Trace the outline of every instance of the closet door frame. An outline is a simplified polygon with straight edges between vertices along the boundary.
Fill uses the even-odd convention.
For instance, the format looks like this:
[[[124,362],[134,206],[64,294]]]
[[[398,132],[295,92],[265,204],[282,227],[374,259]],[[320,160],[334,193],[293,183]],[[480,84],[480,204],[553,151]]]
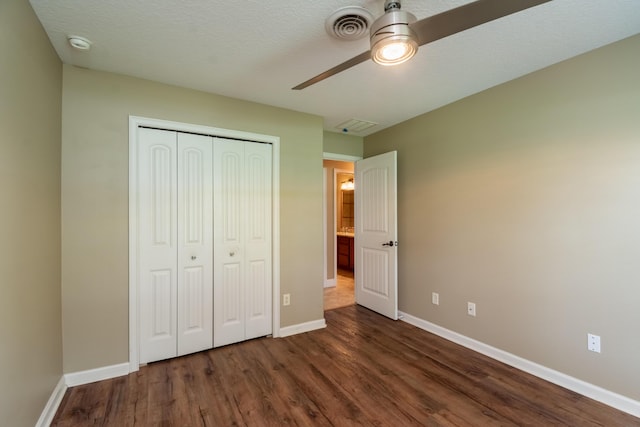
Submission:
[[[139,347],[139,293],[138,244],[137,240],[138,232],[138,191],[138,127],[147,127],[165,130],[199,134],[261,143],[268,143],[272,145],[272,316],[272,337],[280,337],[280,233],[279,175],[280,141],[279,137],[234,130],[134,116],[129,116],[129,372],[139,371],[140,362]]]

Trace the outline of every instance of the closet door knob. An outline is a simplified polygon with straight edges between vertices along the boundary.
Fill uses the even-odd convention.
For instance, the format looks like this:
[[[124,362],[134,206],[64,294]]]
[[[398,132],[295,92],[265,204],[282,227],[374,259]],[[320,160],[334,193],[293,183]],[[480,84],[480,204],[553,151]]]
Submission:
[[[235,255],[235,251],[231,251],[230,253],[229,251],[229,256],[233,257]]]
[[[196,260],[197,258],[197,256],[193,255],[191,256],[191,260]]]

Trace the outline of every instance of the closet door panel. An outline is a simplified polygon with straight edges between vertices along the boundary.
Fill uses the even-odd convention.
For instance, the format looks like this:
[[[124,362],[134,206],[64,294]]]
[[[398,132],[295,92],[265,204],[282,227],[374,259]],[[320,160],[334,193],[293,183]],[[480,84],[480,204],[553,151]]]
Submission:
[[[178,282],[177,338],[178,356],[207,349],[213,347],[213,238],[212,185],[212,138],[207,136],[178,133],[178,210],[177,227],[178,241],[177,262],[179,275]]]
[[[173,322],[174,318],[171,312],[173,301],[172,303],[173,284],[174,280],[172,271],[169,269],[165,270],[153,270],[149,272],[149,288],[148,290],[151,298],[148,316],[150,331],[150,341],[163,341],[172,337],[174,328]],[[167,353],[173,354],[173,351]]]
[[[244,310],[241,280],[242,273],[240,263],[227,262],[222,265],[221,275],[223,279],[217,282],[218,290],[215,310],[217,323],[218,328],[215,335],[216,345],[223,345],[242,340],[244,326],[242,321]]]
[[[245,308],[244,299],[245,263],[243,227],[247,215],[243,205],[243,189],[244,157],[242,144],[238,142],[215,138],[214,143],[214,303],[214,347],[220,346],[244,340],[244,326]]]
[[[264,319],[270,310],[266,303],[268,286],[265,274],[267,269],[264,261],[260,260],[253,260],[248,263],[248,271],[246,283],[246,292],[247,320],[249,325],[253,321]],[[259,331],[247,331],[247,339],[265,335],[271,332],[253,335]]]
[[[176,356],[176,327],[177,275],[175,258],[177,249],[177,229],[176,225],[177,209],[176,132],[171,132],[140,128],[139,133],[138,158],[139,205],[137,222],[139,226],[138,234],[140,253],[139,258],[140,324],[140,362],[144,363]]]
[[[242,187],[243,159],[241,147],[235,146],[238,143],[217,139],[214,146],[214,156],[216,164],[214,181],[216,199],[214,205],[216,214],[217,238],[220,244],[229,249],[239,246],[242,242],[241,225],[244,221],[244,212],[242,208]]]
[[[245,290],[246,312],[245,340],[266,335],[272,334],[272,261],[271,257],[272,235],[272,219],[271,144],[243,143],[245,151],[245,163],[246,167],[244,201],[246,208],[246,232],[245,236],[246,269],[247,273]]]

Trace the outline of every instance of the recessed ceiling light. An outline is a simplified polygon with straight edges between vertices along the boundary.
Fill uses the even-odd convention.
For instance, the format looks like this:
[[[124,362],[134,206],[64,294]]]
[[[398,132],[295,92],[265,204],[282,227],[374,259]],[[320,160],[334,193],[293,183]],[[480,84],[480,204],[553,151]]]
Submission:
[[[67,38],[70,45],[74,48],[80,50],[89,50],[91,46],[91,41],[83,37],[77,36],[68,36]]]

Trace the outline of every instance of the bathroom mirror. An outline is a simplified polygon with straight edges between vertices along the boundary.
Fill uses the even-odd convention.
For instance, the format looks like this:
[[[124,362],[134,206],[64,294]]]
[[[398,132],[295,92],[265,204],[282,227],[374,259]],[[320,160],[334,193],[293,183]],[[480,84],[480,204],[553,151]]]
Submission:
[[[351,229],[354,227],[354,190],[342,190],[342,225],[344,228]]]

